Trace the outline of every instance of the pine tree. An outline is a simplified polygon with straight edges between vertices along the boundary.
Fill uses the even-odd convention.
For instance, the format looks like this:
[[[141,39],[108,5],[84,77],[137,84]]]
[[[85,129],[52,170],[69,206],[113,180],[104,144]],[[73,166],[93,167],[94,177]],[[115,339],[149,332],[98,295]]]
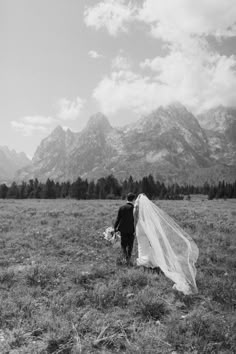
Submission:
[[[19,190],[17,185],[16,182],[13,182],[8,190],[7,194],[7,198],[16,199],[20,198],[19,197]]]
[[[167,197],[167,191],[166,187],[164,183],[161,184],[160,197],[158,198],[162,199],[166,199]]]
[[[130,176],[128,180],[127,187],[127,193],[132,192],[133,194],[134,190],[134,181],[132,176]]]
[[[106,199],[107,197],[109,198],[121,196],[121,186],[120,186],[118,181],[113,175],[109,175],[105,180],[105,187]]]
[[[147,178],[148,187],[149,193],[148,191],[150,198],[155,198],[157,196],[156,185],[156,184],[152,175],[150,174]]]
[[[205,182],[203,186],[203,194],[208,195],[210,188],[210,186],[208,182]]]
[[[142,193],[146,194],[149,198],[149,185],[147,177],[143,177],[142,181],[141,182],[141,189]]]
[[[103,177],[99,179],[98,180],[96,184],[95,191],[96,189],[96,195],[98,199],[105,199],[106,197],[105,186],[106,182],[104,177]]]
[[[88,196],[88,199],[96,199],[96,194],[95,185],[94,181],[90,181],[88,185],[88,194],[87,192]]]
[[[52,180],[49,179],[49,177],[44,185],[43,185],[41,193],[41,198],[48,199],[52,199],[56,198],[55,186],[55,182]]]
[[[211,186],[210,187],[208,195],[208,199],[211,200],[215,198],[216,194],[216,192],[214,186],[213,185]]]
[[[55,187],[55,196],[56,198],[60,198],[61,196],[61,184],[58,182],[56,182]]]
[[[34,181],[35,180],[31,179],[28,181],[27,188],[27,193],[26,191],[27,195],[27,198],[34,198]]]
[[[160,196],[161,188],[161,184],[157,179],[156,184],[156,196],[159,197]]]
[[[122,198],[123,199],[125,199],[129,190],[128,187],[128,181],[125,179],[122,184],[121,192]]]
[[[64,181],[61,185],[61,192],[60,196],[61,198],[65,198],[69,196],[69,192],[71,187],[71,185],[69,181],[65,182]]]
[[[8,188],[6,184],[1,184],[0,187],[0,197],[1,199],[5,199],[7,196],[8,192]]]
[[[85,199],[87,198],[88,184],[87,180],[84,181],[80,178],[82,177],[78,177],[76,181],[72,183],[70,190],[70,195],[72,198],[79,199]]]
[[[26,182],[22,182],[20,186],[18,186],[19,194],[19,198],[22,199],[26,199],[28,197],[27,192],[27,186]]]

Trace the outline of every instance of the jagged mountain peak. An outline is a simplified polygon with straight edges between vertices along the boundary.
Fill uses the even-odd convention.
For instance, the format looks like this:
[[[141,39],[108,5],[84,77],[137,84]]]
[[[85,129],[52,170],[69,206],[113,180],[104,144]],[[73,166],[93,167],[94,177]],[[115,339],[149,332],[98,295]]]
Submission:
[[[218,179],[221,175],[225,180],[227,175],[226,165],[230,168],[234,163],[234,153],[228,142],[234,141],[215,134],[214,132],[207,136],[206,131],[202,129],[194,115],[177,101],[167,106],[158,108],[135,123],[119,129],[112,127],[104,114],[98,113],[91,116],[85,128],[80,132],[74,133],[70,131],[64,131],[62,127],[57,127],[52,134],[42,141],[34,156],[32,167],[18,176],[20,180],[36,177],[40,180],[44,180],[49,177],[58,180],[74,180],[79,176],[90,179],[96,179],[113,172],[118,178],[124,178],[132,174],[135,178],[140,178],[150,173],[155,177],[167,181],[179,181],[186,183],[202,176],[208,176]],[[212,169],[215,166],[221,170],[220,175],[212,176]],[[228,138],[233,131],[231,128],[227,135]]]
[[[0,150],[9,152],[14,150],[11,150],[5,145],[2,146],[0,146]],[[14,151],[15,153],[15,150]]]
[[[23,159],[27,162],[28,161],[30,161],[26,154],[23,152],[18,152],[14,149],[10,149],[8,146],[4,145],[5,146],[0,146],[0,151],[1,151],[6,154],[6,156],[10,157],[12,160],[12,158],[16,158],[20,159],[19,158]]]
[[[178,101],[172,101],[174,102],[170,103],[167,105],[163,107],[162,105],[161,107],[162,109],[167,110],[183,111],[185,111],[186,113],[187,109],[183,104]]]
[[[138,130],[146,128],[149,129],[159,129],[159,131],[175,128],[181,129],[184,128],[190,129],[192,131],[200,131],[201,129],[198,121],[191,112],[188,111],[185,106],[178,102],[174,102],[165,106],[161,106],[156,109],[149,114],[140,119],[136,124],[136,129]]]
[[[203,114],[208,112],[215,113],[219,112],[223,113],[227,112],[228,113],[235,113],[236,111],[236,107],[230,106],[218,105],[218,106],[210,108],[210,109],[203,111]]]
[[[211,154],[213,157],[220,158],[226,163],[235,164],[236,160],[236,155],[235,151],[236,143],[236,108],[230,107],[219,106],[208,110],[197,116],[197,118],[202,126],[206,131],[208,138],[208,142],[211,150]]]
[[[0,150],[9,156],[11,155],[12,156],[16,156],[18,155],[19,157],[19,154],[25,154],[23,153],[18,153],[13,149],[11,149],[5,145],[4,146],[0,146]]]
[[[205,110],[200,114],[197,116],[203,116],[209,114],[213,115],[217,115],[226,114],[227,116],[231,116],[231,115],[235,117],[236,115],[236,107],[230,106],[218,105],[218,106],[210,108],[210,109]]]
[[[180,102],[176,101],[171,103],[166,106],[162,106],[158,108],[156,112],[159,113],[163,113],[175,118],[175,119],[180,118],[194,119],[195,121],[195,118],[191,112],[182,104]]]
[[[61,127],[63,126],[58,125],[52,132],[51,135],[56,136],[64,136],[65,134],[65,130]]]
[[[31,162],[24,152],[17,152],[13,149],[10,149],[6,146],[0,146],[0,181],[6,181],[6,182],[11,180],[18,169],[22,168],[30,164]]]
[[[109,130],[112,128],[107,117],[103,114],[100,112],[98,112],[90,117],[86,126],[86,129],[95,129],[99,128],[103,130],[104,131]]]
[[[73,136],[74,136],[79,133],[76,132],[73,132],[69,127],[65,132],[66,138]]]
[[[236,118],[236,108],[234,107],[226,107],[221,105],[210,109],[197,116],[197,118],[204,129],[211,130],[223,133],[227,130],[231,129],[232,128],[235,132]]]
[[[191,112],[187,110],[187,108],[180,103],[176,101],[177,102],[174,102],[164,106],[160,106],[145,117],[160,117],[165,116],[166,118],[170,117],[168,118],[174,117],[175,119],[179,117],[189,116],[190,117],[194,117],[192,113]]]

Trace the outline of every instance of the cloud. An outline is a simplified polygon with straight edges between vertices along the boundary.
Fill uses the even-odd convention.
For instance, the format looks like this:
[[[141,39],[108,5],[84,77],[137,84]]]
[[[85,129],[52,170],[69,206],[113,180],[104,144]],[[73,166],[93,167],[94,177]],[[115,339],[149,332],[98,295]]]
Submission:
[[[127,24],[132,20],[135,9],[131,4],[124,0],[103,0],[93,7],[89,7],[85,10],[84,15],[84,20],[87,26],[93,27],[97,30],[105,27],[111,36],[116,36],[120,32],[127,32]]]
[[[67,121],[71,120],[75,120],[79,115],[84,105],[84,101],[82,98],[78,97],[73,101],[69,100],[70,99],[64,98],[60,99],[57,104],[57,111],[58,109],[57,117],[61,120]]]
[[[11,121],[11,126],[16,130],[20,132],[25,136],[30,136],[35,132],[43,133],[47,131],[49,129],[45,126],[36,124],[37,125],[26,123],[28,122],[24,122],[23,119],[19,121]]]
[[[137,113],[142,114],[147,113],[161,105],[165,105],[177,100],[194,112],[198,113],[205,109],[208,109],[220,105],[231,106],[235,105],[236,79],[236,56],[227,57],[215,53],[202,50],[201,55],[194,57],[186,56],[184,52],[178,52],[173,50],[170,54],[164,57],[157,57],[151,60],[147,59],[140,64],[141,68],[146,70],[146,72],[136,73],[128,69],[120,70],[113,70],[110,76],[107,76],[102,79],[95,89],[93,95],[98,102],[102,111],[107,114],[111,114],[123,109],[129,109]]]
[[[93,59],[103,58],[104,56],[101,54],[100,54],[94,50],[90,50],[88,53],[88,56]]]
[[[149,68],[156,73],[156,80],[161,83],[163,87],[167,88],[174,99],[180,101],[194,111],[200,111],[220,104],[228,106],[235,105],[236,73],[236,56],[227,57],[207,50],[199,52],[199,55],[195,56],[188,55],[184,52],[173,51],[168,55],[164,57],[157,57],[152,60],[146,59],[141,65],[142,68]]]
[[[128,109],[140,114],[147,113],[159,106],[161,104],[167,104],[171,102],[173,98],[169,94],[168,90],[164,89],[158,82],[153,80],[149,77],[140,75],[129,70],[113,71],[111,75],[112,76],[103,78],[94,91],[93,95],[100,105],[102,111],[106,114],[112,114],[122,109]]]
[[[168,0],[164,2],[155,0],[146,0],[139,12],[139,19],[149,25],[151,35],[161,39],[169,45],[169,54],[163,57],[158,57],[145,60],[141,65],[142,69],[149,68],[154,72],[158,81],[171,92],[175,99],[180,101],[194,111],[200,111],[220,104],[225,105],[235,105],[236,71],[236,57],[232,55],[230,56],[221,55],[211,48],[208,35],[220,39],[236,36],[236,5],[235,1],[229,0],[224,1],[202,0],[197,1],[181,0],[172,1]]]
[[[36,126],[41,125],[46,125],[46,126],[50,125],[55,122],[55,119],[51,117],[39,116],[35,115],[37,116],[26,116],[22,118],[21,119],[22,123],[36,125]]]
[[[137,18],[149,25],[152,35],[172,43],[180,42],[188,36],[201,36],[230,37],[236,35],[236,2],[233,0],[197,0],[199,1],[191,0],[167,0],[163,1],[159,0],[145,0],[142,7],[139,10]]]
[[[122,55],[117,55],[112,61],[112,69],[115,70],[129,70],[131,67],[131,61],[126,57]]]
[[[77,118],[84,104],[84,100],[78,97],[73,101],[69,100],[65,98],[59,100],[56,105],[57,113],[56,118],[39,115],[26,116],[22,117],[17,120],[11,121],[12,128],[20,132],[25,136],[31,136],[35,133],[49,133],[54,126],[66,121],[68,122]],[[66,129],[69,128],[66,126],[62,126]]]
[[[129,23],[136,21],[140,21],[145,23],[149,26],[151,34],[166,41],[174,42],[177,38],[185,35],[198,36],[232,37],[236,35],[236,2],[233,0],[197,0],[164,0],[149,0],[128,2],[124,0],[104,0],[93,6],[87,8],[84,13],[84,19],[87,26],[95,27],[97,29],[106,28],[110,35],[116,36],[120,32],[127,32]]]
[[[222,41],[225,39],[236,35],[236,2],[232,0],[197,0],[146,0],[141,3],[137,1],[136,3],[139,7],[130,3],[126,5],[129,15],[120,23],[125,24],[125,31],[129,22],[134,21],[145,23],[148,31],[151,36],[162,40],[168,51],[167,55],[147,58],[139,64],[141,71],[136,72],[132,71],[130,63],[124,56],[120,55],[113,60],[111,74],[104,77],[98,84],[94,91],[93,95],[105,113],[114,113],[122,109],[130,109],[136,112],[144,113],[173,101],[179,101],[195,112],[196,112],[222,104],[227,106],[236,104],[236,59],[235,55],[227,56],[219,53],[211,47],[210,36]],[[116,35],[123,30],[121,26],[117,26],[115,32],[109,29],[110,13],[110,8],[106,6],[107,2],[102,1],[94,8],[102,10],[102,20],[97,28],[106,27],[110,35]],[[121,1],[121,7],[125,7],[125,2]],[[111,6],[115,6],[115,2],[110,2]]]
[[[49,131],[49,130],[55,122],[57,122],[55,118],[38,115],[33,115],[35,116],[27,116],[23,117],[18,120],[11,121],[11,126],[16,130],[23,134],[25,136],[31,136],[35,133],[44,133]]]

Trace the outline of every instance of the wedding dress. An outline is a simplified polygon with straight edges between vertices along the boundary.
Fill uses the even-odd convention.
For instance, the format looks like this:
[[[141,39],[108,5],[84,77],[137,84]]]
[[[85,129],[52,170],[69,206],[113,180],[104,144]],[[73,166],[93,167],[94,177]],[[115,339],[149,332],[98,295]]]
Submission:
[[[182,229],[177,225],[175,221],[156,205],[149,200],[144,194],[140,194],[136,200],[134,208],[134,214],[136,226],[136,235],[138,243],[138,254],[137,265],[154,268],[159,267],[167,277],[171,279],[175,283],[174,288],[186,294],[197,293],[197,288],[195,279],[196,275],[196,271],[195,264],[197,260],[199,252],[197,246],[190,236]]]

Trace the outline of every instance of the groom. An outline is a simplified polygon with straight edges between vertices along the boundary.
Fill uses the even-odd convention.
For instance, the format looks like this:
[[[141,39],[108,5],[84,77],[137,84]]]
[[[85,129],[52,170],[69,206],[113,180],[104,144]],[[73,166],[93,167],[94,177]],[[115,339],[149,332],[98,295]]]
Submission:
[[[115,231],[120,231],[121,235],[121,247],[125,258],[128,266],[129,265],[130,265],[131,256],[133,247],[134,239],[135,228],[134,227],[134,218],[133,214],[135,195],[132,193],[128,193],[127,197],[127,201],[126,204],[120,207],[118,213],[114,226]]]

